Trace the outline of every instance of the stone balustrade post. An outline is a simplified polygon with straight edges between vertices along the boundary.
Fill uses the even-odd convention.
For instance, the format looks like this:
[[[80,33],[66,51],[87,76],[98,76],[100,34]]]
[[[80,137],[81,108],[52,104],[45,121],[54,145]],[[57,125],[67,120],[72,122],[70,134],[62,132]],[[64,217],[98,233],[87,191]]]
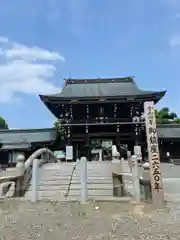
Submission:
[[[134,200],[137,202],[135,203],[140,203],[140,185],[139,181],[138,166],[137,156],[135,155],[134,154],[131,158],[132,164],[132,176],[134,195]]]
[[[39,168],[39,161],[38,159],[34,159],[33,163],[32,174],[32,202],[36,202],[38,199],[38,176],[39,174],[38,175],[39,170],[38,172]]]
[[[143,172],[142,176],[143,174],[144,186],[144,196],[146,201],[152,200],[152,193],[151,189],[150,174],[150,166],[148,162],[147,162],[143,164]]]
[[[16,197],[20,197],[23,196],[24,190],[23,182],[24,182],[25,165],[25,159],[24,155],[19,155],[16,160],[17,164],[16,163],[16,168],[18,172],[18,176],[19,175],[17,179],[16,178],[15,191],[15,195]]]
[[[120,162],[121,168],[121,173],[125,172],[124,171],[124,158],[121,158]]]
[[[87,181],[87,158],[85,157],[81,157],[80,161],[81,171],[80,179],[81,181],[81,200],[83,203],[87,202],[88,198],[88,194]]]
[[[100,148],[99,153],[99,161],[100,163],[103,159],[102,154],[102,150]]]
[[[127,158],[128,164],[130,171],[131,173],[132,171],[132,166],[131,155],[131,151],[127,151]]]
[[[127,151],[127,158],[130,158],[131,156],[131,151]]]

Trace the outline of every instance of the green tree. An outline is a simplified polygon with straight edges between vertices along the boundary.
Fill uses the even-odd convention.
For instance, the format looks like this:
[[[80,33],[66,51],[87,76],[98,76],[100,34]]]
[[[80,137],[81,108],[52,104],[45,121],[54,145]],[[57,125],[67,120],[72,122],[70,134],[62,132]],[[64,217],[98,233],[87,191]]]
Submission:
[[[54,128],[56,129],[57,134],[57,138],[59,138],[63,140],[66,139],[66,129],[61,125],[66,122],[63,120],[56,120],[54,124]]]
[[[171,112],[170,113],[169,108],[165,107],[163,108],[155,111],[156,117],[156,119],[157,123],[164,124],[172,123],[176,123],[179,124],[180,122],[180,118],[178,118],[177,114],[173,112]]]
[[[8,125],[4,118],[0,116],[0,129],[8,129]]]

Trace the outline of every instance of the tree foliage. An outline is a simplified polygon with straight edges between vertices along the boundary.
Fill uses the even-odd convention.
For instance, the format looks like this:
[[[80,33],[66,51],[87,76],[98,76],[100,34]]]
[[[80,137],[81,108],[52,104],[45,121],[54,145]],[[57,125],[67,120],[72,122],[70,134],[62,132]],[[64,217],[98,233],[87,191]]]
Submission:
[[[4,118],[0,116],[0,129],[8,129],[8,125]]]
[[[63,140],[66,139],[66,131],[62,124],[66,122],[63,120],[56,120],[54,124],[54,128],[55,128],[57,133],[57,137]]]
[[[157,123],[164,124],[171,124],[173,123],[180,124],[180,118],[178,118],[177,114],[173,112],[170,112],[169,108],[165,107],[163,108],[155,111],[156,117],[156,119]]]

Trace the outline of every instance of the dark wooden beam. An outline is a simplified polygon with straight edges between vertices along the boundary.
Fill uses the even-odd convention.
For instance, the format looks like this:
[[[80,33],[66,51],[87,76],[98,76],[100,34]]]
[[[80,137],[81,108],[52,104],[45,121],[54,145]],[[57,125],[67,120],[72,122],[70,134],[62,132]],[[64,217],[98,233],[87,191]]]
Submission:
[[[133,125],[144,124],[144,122],[110,122],[106,123],[102,122],[104,123],[70,123],[62,124],[62,126],[96,126],[100,125],[98,126],[109,125]]]
[[[131,138],[135,137],[134,133],[124,133],[108,132],[101,132],[103,133],[99,132],[101,133],[97,132],[99,133],[88,133],[89,138],[90,137],[106,136],[108,137],[110,136],[117,137],[115,136],[120,137],[127,137],[128,139]],[[78,138],[84,138],[84,140],[87,135],[87,134],[72,134],[72,138],[76,138],[80,139]]]
[[[46,104],[48,102],[54,104],[70,104],[74,105],[87,104],[93,104],[102,103],[102,101],[99,100],[101,99],[83,100],[75,100],[77,99],[72,100],[66,99],[68,100],[52,99],[54,100],[50,99],[52,100],[46,100]],[[104,103],[113,103],[111,104],[118,103],[131,103],[140,102],[151,101],[155,101],[155,102],[157,101],[155,97],[151,97],[153,98],[147,98],[149,99],[143,98],[135,99],[131,98],[115,99],[109,100],[105,99],[103,102]]]

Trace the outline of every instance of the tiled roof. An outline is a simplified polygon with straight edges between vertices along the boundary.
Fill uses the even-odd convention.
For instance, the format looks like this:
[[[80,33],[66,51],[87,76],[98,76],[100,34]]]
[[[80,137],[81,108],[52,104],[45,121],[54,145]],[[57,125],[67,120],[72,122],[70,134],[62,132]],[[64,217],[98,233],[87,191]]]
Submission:
[[[64,87],[60,93],[49,95],[40,95],[40,96],[43,101],[48,98],[57,98],[66,99],[71,98],[69,99],[82,98],[87,98],[112,97],[119,97],[136,96],[157,94],[160,98],[164,96],[165,92],[165,91],[156,92],[152,91],[147,91],[139,89],[134,81],[132,77],[127,77],[125,78],[119,78],[97,79],[70,79],[66,80],[66,83]]]
[[[22,130],[0,130],[0,144],[3,144],[3,149],[12,149],[23,148],[27,148],[29,147],[31,143],[40,142],[48,142],[55,141],[56,139],[56,130],[53,128],[49,128],[45,129],[28,129]],[[167,124],[163,124],[161,125],[157,125],[158,138],[161,139],[170,139],[168,138],[176,139],[180,138],[180,123],[179,125]]]
[[[180,140],[180,124],[161,124],[163,125],[159,125],[157,126],[158,138],[163,139],[167,139],[172,138],[176,139],[179,138]]]
[[[35,142],[47,142],[54,141],[56,138],[56,133],[55,129],[51,128],[47,129],[31,129],[13,130],[0,130],[0,144],[8,145],[17,144],[27,144]]]

